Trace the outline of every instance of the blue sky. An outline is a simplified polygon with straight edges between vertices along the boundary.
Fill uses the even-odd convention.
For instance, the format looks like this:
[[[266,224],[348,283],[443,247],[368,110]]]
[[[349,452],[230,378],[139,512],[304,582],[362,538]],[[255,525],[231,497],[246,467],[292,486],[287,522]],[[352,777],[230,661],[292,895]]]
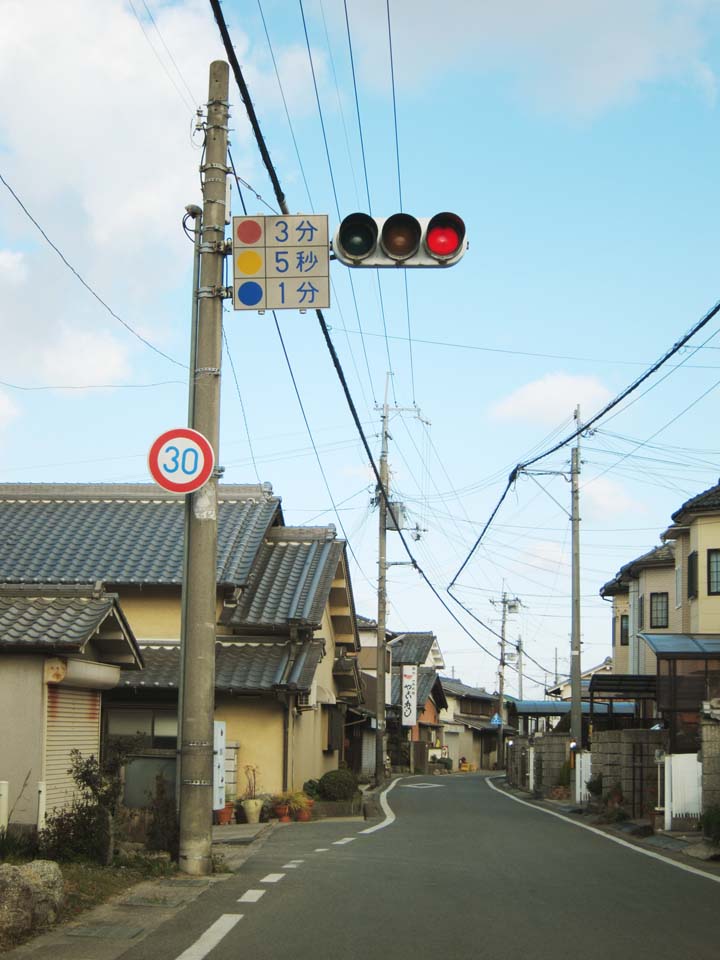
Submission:
[[[403,206],[420,217],[451,209],[466,220],[471,250],[451,271],[415,271],[408,275],[410,340],[402,274],[381,275],[387,342],[373,271],[353,271],[357,316],[346,268],[333,264],[334,305],[325,314],[374,450],[389,353],[397,404],[419,407],[430,428],[407,412],[392,417],[392,485],[426,533],[411,548],[442,593],[498,499],[512,466],[568,431],[576,403],[587,419],[687,330],[718,298],[717,84],[720,4],[714,0],[611,2],[458,2],[448,5],[390,0]],[[23,98],[7,99],[0,116],[0,171],[63,254],[116,314],[177,362],[172,364],[129,334],[67,270],[0,183],[0,330],[0,475],[4,481],[146,481],[145,453],[160,431],[184,423],[192,250],[179,225],[186,203],[198,202],[199,139],[191,134],[193,110],[206,96],[208,64],[223,53],[208,3],[74,0],[66,6],[5,0],[0,48],[0,80],[7,91],[22,81]],[[677,359],[678,369],[583,440],[582,536],[584,665],[600,662],[609,652],[610,613],[596,592],[621,564],[655,545],[673,510],[720,475],[720,448],[714,436],[720,342],[715,321]],[[508,629],[547,670],[567,668],[570,579],[567,450],[542,461],[550,476],[521,477],[462,579],[461,598],[497,628],[499,611],[488,602],[506,590],[524,602]],[[230,482],[271,481],[290,523],[339,522],[314,457],[272,318],[226,310],[226,330],[250,434],[252,454],[228,357],[224,359],[220,461]],[[332,229],[337,218],[298,2],[262,1],[303,169],[298,162],[256,1],[226,0],[223,6],[291,212],[328,212]],[[305,409],[339,516],[360,563],[353,578],[358,612],[374,616],[376,514],[370,507],[372,480],[314,316],[287,312],[278,317]],[[303,0],[341,216],[367,205],[342,0]],[[399,208],[385,1],[347,0],[373,213],[386,216]],[[496,687],[494,661],[455,625],[410,568],[396,566],[390,577],[391,628],[436,630],[448,664],[466,682]],[[272,206],[274,199],[233,87],[233,153],[239,174]],[[497,640],[457,612],[482,644],[494,652]],[[401,547],[391,535],[391,560],[403,560]],[[250,213],[266,209],[245,189]],[[525,695],[539,695],[542,685],[525,681]],[[542,682],[539,667],[528,664],[527,674]]]

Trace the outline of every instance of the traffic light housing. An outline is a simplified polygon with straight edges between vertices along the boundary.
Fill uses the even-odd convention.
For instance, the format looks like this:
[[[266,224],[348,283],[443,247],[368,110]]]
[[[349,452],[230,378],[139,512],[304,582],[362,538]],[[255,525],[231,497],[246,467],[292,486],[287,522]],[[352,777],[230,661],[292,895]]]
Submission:
[[[352,267],[446,267],[454,265],[463,257],[467,249],[465,224],[458,215],[443,211],[430,218],[417,218],[405,213],[398,213],[386,218],[375,218],[363,213],[354,213],[344,218],[334,236],[332,247],[336,258],[345,265]]]

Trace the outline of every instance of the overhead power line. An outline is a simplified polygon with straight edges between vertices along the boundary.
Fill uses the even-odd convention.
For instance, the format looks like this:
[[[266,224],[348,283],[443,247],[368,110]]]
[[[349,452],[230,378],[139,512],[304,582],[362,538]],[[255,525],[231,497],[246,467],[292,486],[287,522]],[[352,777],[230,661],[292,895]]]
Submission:
[[[351,414],[376,480],[378,491],[384,500],[405,551],[413,566],[436,598],[452,619],[475,644],[494,660],[499,662],[500,658],[480,642],[450,607],[419,565],[402,532],[387,492],[381,480],[379,471],[366,437],[328,328],[322,310],[315,310],[322,332]],[[235,54],[219,0],[209,0],[216,18],[227,56],[248,112],[248,116],[264,162],[274,188],[277,200],[284,213],[289,213],[287,203],[261,131],[238,60]],[[483,628],[501,640],[500,634],[489,625],[473,617]],[[537,683],[535,679],[528,677],[532,682]]]
[[[167,354],[144,337],[128,323],[115,313],[112,309],[69,262],[64,255],[51,239],[39,223],[33,216],[20,198],[1,173],[0,180],[28,218],[59,257],[63,263],[97,301],[104,307],[106,311],[135,337],[153,351],[172,363],[187,370],[187,365],[179,361]]]

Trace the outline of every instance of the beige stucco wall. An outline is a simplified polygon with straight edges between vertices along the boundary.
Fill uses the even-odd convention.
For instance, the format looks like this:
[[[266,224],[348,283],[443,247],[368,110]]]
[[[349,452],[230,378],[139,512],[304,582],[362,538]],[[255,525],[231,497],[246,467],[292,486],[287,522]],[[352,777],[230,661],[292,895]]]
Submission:
[[[707,549],[720,549],[720,517],[715,517],[698,517],[690,526],[690,549],[698,552],[698,598],[690,602],[690,633],[720,633],[720,595],[709,596],[707,590]]]
[[[623,593],[613,597],[613,623],[614,627],[612,641],[613,669],[614,673],[623,674],[629,673],[629,645],[621,646],[621,616],[629,614],[629,599],[627,594]]]
[[[682,625],[682,611],[676,608],[675,599],[675,567],[650,568],[640,571],[638,593],[644,597],[644,627],[642,632],[648,632],[660,634],[681,633]],[[663,592],[668,593],[668,628],[652,627],[650,617],[650,594]],[[639,672],[643,674],[652,674],[656,672],[657,658],[644,641],[640,641],[639,648]]]
[[[134,633],[139,642],[157,639],[161,640],[173,639],[178,641],[180,636],[180,616],[181,608],[179,587],[154,587],[146,586],[141,589],[136,589],[124,587],[120,593],[120,603]]]
[[[21,824],[37,824],[37,786],[42,776],[44,715],[45,711],[45,687],[43,674],[44,656],[1,656],[0,661],[0,701],[3,717],[3,733],[0,739],[0,780],[9,781],[9,808],[12,812],[11,822]],[[27,775],[27,785],[21,790]]]
[[[245,789],[245,764],[255,764],[258,768],[258,791],[264,793],[280,793],[283,788],[283,743],[284,709],[280,702],[264,698],[243,697],[235,698],[219,695],[216,702],[215,719],[226,723],[226,742],[239,742],[238,761],[238,794]]]

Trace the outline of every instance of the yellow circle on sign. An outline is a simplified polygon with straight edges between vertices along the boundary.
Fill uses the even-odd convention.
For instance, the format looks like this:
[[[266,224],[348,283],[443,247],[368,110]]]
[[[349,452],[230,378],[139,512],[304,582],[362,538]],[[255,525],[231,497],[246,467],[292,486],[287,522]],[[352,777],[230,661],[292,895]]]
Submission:
[[[244,274],[249,275],[258,273],[262,267],[262,258],[256,251],[245,251],[237,256],[236,263],[238,271]]]

